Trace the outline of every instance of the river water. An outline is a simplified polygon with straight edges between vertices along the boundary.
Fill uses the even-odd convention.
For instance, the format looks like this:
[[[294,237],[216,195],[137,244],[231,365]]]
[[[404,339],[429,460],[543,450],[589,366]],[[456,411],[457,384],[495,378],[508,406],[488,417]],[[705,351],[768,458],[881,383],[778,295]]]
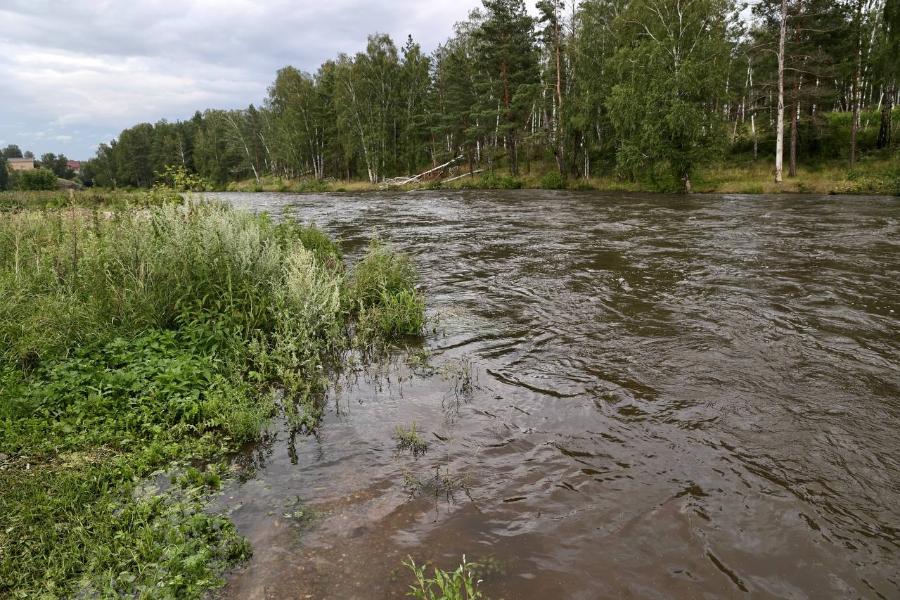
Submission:
[[[679,196],[526,191],[345,195],[227,194],[219,196],[239,205],[318,225],[341,240],[351,262],[374,232],[413,257],[421,272],[431,325],[424,343],[375,366],[347,366],[330,393],[324,422],[315,436],[293,435],[277,420],[263,443],[240,460],[247,477],[228,488],[215,507],[228,512],[256,549],[250,563],[231,574],[223,595],[230,598],[403,598],[412,576],[400,563],[407,557],[455,568],[463,554],[483,565],[483,589],[490,598],[900,598],[900,199],[799,196]],[[420,457],[398,451],[394,429],[415,423],[429,447]]]

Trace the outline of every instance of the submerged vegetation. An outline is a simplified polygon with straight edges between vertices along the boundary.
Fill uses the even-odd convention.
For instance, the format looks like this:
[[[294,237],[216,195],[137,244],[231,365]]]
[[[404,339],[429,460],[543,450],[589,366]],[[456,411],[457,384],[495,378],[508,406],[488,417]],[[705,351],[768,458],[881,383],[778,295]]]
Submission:
[[[414,574],[415,584],[411,585],[408,596],[420,600],[476,600],[486,598],[478,588],[481,582],[477,572],[480,566],[476,563],[467,562],[464,555],[460,564],[454,571],[450,572],[434,567],[431,577],[427,576],[426,565],[417,565],[412,558],[408,558],[403,564]]]
[[[347,292],[344,297],[348,299],[348,311],[356,316],[360,335],[365,339],[381,339],[402,336],[418,335],[424,328],[424,300],[415,288],[417,277],[415,268],[407,256],[394,253],[379,240],[374,237],[367,252],[348,279]]]
[[[398,425],[395,431],[395,438],[397,442],[398,451],[402,451],[409,450],[413,456],[418,456],[427,452],[428,448],[428,443],[422,438],[417,429],[416,423],[413,423],[408,429]]]
[[[0,595],[14,597],[197,597],[216,584],[223,567],[246,557],[250,550],[226,518],[202,512],[205,497],[217,489],[225,470],[215,462],[258,435],[279,401],[298,427],[316,428],[328,369],[346,348],[420,332],[425,311],[411,263],[378,241],[353,269],[345,268],[339,249],[322,232],[213,204],[145,199],[142,210],[90,210],[130,202],[121,197],[72,210],[9,210],[0,223]],[[58,197],[31,196],[26,201],[53,207]]]

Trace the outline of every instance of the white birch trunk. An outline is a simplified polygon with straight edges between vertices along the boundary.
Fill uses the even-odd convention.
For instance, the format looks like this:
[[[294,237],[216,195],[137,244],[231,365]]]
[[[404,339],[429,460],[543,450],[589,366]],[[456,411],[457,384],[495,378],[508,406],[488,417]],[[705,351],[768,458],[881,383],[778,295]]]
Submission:
[[[784,114],[785,110],[784,101],[784,75],[785,47],[787,11],[787,0],[782,0],[781,3],[779,35],[778,62],[778,98],[776,124],[775,183],[781,183],[783,179],[784,128]]]

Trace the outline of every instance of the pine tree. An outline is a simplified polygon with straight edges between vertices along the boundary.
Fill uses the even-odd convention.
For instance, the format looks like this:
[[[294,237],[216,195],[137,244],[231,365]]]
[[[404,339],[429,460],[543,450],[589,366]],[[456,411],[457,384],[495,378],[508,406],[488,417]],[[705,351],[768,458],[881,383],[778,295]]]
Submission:
[[[476,111],[472,109],[476,106],[474,60],[471,35],[463,31],[458,31],[456,36],[438,49],[435,54],[434,99],[437,115],[434,121],[433,131],[435,137],[434,152],[437,157],[434,162],[452,159],[460,155],[464,156],[470,172],[474,171],[474,165],[479,159],[479,130]]]
[[[479,70],[477,87],[479,112],[478,117],[482,127],[493,122],[495,126],[495,145],[502,139],[505,143],[511,173],[517,176],[519,166],[518,147],[522,132],[539,91],[538,54],[534,37],[534,20],[528,15],[523,0],[483,0],[484,10],[484,20],[474,32]]]

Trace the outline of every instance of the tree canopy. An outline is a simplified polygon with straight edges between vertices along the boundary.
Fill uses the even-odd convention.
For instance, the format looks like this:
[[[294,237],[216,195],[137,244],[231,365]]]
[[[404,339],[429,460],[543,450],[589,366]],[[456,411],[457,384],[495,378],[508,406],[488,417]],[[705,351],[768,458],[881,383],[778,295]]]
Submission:
[[[760,0],[748,17],[733,0],[583,0],[574,5],[563,0],[539,0],[535,19],[522,0],[483,0],[483,5],[455,28],[454,35],[429,55],[410,37],[400,49],[388,35],[374,34],[356,54],[341,54],[309,73],[288,65],[277,72],[263,103],[236,110],[207,109],[184,121],[137,124],[101,147],[82,173],[104,186],[150,186],[168,166],[181,166],[221,186],[232,180],[268,177],[365,179],[373,183],[458,161],[471,171],[505,169],[514,175],[523,170],[556,168],[564,178],[613,174],[626,179],[652,178],[663,186],[688,188],[696,168],[730,155],[773,160],[780,113],[793,174],[797,161],[855,157],[858,152],[893,151],[897,96],[898,0]]]

